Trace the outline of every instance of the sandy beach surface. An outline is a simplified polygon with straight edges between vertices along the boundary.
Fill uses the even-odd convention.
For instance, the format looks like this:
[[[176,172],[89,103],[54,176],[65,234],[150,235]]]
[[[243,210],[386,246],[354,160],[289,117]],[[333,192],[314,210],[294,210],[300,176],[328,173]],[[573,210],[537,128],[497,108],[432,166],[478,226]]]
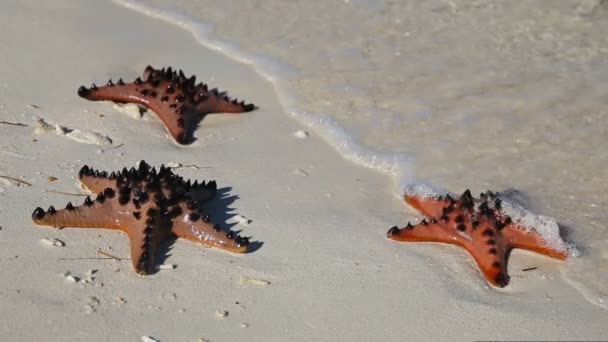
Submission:
[[[547,172],[547,186],[572,178],[556,178],[557,170],[524,174],[501,165],[497,177],[465,163],[482,164],[474,154],[454,166],[462,173],[455,175],[433,169],[428,163],[417,163],[416,174],[457,192],[469,187],[478,192],[490,186],[524,188],[542,212],[567,222],[579,249],[594,256],[564,263],[516,250],[509,261],[510,285],[502,290],[488,286],[466,251],[454,247],[425,244],[399,244],[385,238],[387,228],[422,218],[401,201],[395,179],[348,161],[312,127],[292,118],[277,96],[277,87],[255,72],[255,65],[245,65],[204,47],[186,30],[110,2],[57,0],[49,3],[29,0],[0,3],[0,46],[0,177],[0,341],[142,341],[147,337],[160,341],[298,341],[507,340],[599,340],[608,338],[608,315],[604,308],[565,278],[564,273],[573,272],[583,288],[587,283],[597,294],[605,285],[597,273],[606,272],[605,231],[599,207],[608,201],[598,194],[606,183],[606,169],[587,174],[581,165],[572,166],[572,173],[585,184],[580,192],[561,190],[546,203],[547,188],[540,185]],[[144,278],[132,272],[126,236],[119,232],[88,229],[55,229],[35,226],[30,219],[34,207],[62,207],[69,201],[81,204],[86,193],[77,182],[77,172],[83,164],[111,171],[133,166],[142,159],[153,165],[180,165],[174,170],[185,178],[218,181],[221,196],[209,205],[215,219],[257,242],[255,251],[239,256],[180,240],[169,246],[163,264],[177,266]],[[259,107],[255,112],[236,115],[220,114],[207,116],[196,133],[197,141],[189,146],[174,145],[157,117],[148,111],[140,119],[119,111],[111,103],[89,102],[77,97],[77,87],[119,78],[134,79],[148,66],[174,66]],[[605,112],[588,115],[589,134],[579,134],[589,144],[587,151],[565,143],[559,161],[569,150],[586,151],[589,166],[605,166],[606,154],[592,145],[605,142],[606,117]],[[578,203],[567,209],[567,196],[580,196],[596,206],[591,210]],[[552,141],[535,144],[528,140],[519,150],[527,157],[526,146],[540,146],[536,153],[546,153]],[[499,159],[493,146],[484,145],[491,163]],[[513,171],[516,185],[498,176]],[[603,103],[592,94],[594,110]],[[248,225],[238,221],[237,215],[252,220]],[[591,221],[595,230],[580,230]],[[515,151],[504,158],[515,160]],[[543,166],[540,160],[529,168]]]

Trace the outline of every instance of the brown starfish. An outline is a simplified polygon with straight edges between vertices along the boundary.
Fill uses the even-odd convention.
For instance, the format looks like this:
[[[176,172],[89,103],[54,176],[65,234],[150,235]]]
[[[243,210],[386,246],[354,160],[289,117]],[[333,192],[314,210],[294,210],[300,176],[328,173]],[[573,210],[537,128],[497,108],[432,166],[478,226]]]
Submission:
[[[508,257],[512,248],[520,248],[532,251],[563,260],[568,256],[568,250],[562,246],[553,246],[535,230],[529,227],[525,227],[522,222],[516,222],[501,210],[502,202],[500,198],[491,192],[482,193],[479,199],[474,199],[468,189],[456,200],[448,195],[444,197],[440,196],[432,196],[428,197],[412,194],[405,194],[405,201],[431,219],[423,219],[418,225],[407,224],[405,228],[392,227],[387,234],[390,239],[409,242],[439,242],[457,245],[466,249],[473,257],[487,280],[494,286],[503,287],[507,285],[509,281],[507,270]]]
[[[149,274],[154,270],[156,253],[161,242],[173,236],[187,239],[207,246],[214,247],[237,253],[247,252],[249,242],[248,238],[239,236],[233,231],[223,232],[219,225],[211,223],[209,214],[202,214],[198,209],[200,203],[210,200],[216,195],[216,181],[191,183],[176,175],[168,168],[161,166],[158,172],[142,161],[137,170],[133,168],[111,173],[97,171],[85,165],[79,172],[80,181],[89,189],[98,194],[95,200],[87,197],[82,206],[75,207],[69,201],[65,209],[57,210],[52,206],[46,211],[39,207],[34,210],[32,217],[35,223],[46,226],[118,229],[124,231],[130,239],[132,263],[136,271],[143,275]]]
[[[207,85],[202,83],[196,84],[196,76],[187,78],[181,70],[177,71],[170,67],[158,70],[148,65],[145,70],[143,76],[130,83],[125,83],[121,78],[115,83],[110,79],[105,86],[97,86],[93,84],[89,89],[82,85],[78,90],[78,95],[86,99],[95,101],[106,100],[122,103],[134,103],[145,107],[155,112],[161,119],[174,139],[181,144],[185,144],[191,141],[193,132],[204,116],[210,113],[239,113],[252,111],[256,107],[252,104],[247,104],[229,98],[225,92],[220,92],[216,89],[208,89]]]

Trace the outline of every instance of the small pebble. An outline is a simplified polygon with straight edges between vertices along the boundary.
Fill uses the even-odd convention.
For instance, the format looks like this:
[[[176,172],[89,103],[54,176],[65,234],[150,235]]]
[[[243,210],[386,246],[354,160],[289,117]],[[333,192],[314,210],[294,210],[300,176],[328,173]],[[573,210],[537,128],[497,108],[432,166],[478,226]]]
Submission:
[[[161,293],[159,297],[161,299],[165,299],[176,300],[177,298],[177,294],[175,293]]]
[[[249,324],[247,323],[243,323],[245,322],[241,323],[240,327],[243,328],[248,328],[249,326]]]
[[[52,176],[50,176],[47,178],[49,182],[52,182],[57,180],[59,178]]]
[[[297,130],[293,135],[297,138],[302,139],[308,138],[309,137],[309,133],[305,131],[301,130]]]
[[[97,311],[96,310],[92,305],[85,305],[85,313],[87,314],[91,314]]]
[[[216,312],[216,317],[222,319],[227,317],[229,313],[228,312],[228,311],[223,310],[219,310],[217,311]]]

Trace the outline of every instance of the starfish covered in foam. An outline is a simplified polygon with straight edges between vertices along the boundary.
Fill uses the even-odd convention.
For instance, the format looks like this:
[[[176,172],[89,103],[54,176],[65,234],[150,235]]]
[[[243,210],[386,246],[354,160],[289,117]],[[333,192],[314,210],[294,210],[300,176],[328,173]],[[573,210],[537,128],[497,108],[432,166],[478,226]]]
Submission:
[[[133,103],[147,108],[155,112],[163,122],[171,135],[178,143],[183,144],[189,143],[192,139],[192,134],[204,116],[210,113],[241,113],[255,110],[255,105],[229,98],[225,92],[221,92],[216,89],[209,89],[207,85],[203,83],[196,84],[196,76],[186,77],[182,71],[173,70],[171,67],[159,69],[147,66],[142,77],[136,78],[133,82],[125,83],[121,78],[115,83],[110,79],[105,86],[97,86],[93,84],[89,89],[82,85],[78,90],[78,95],[86,99],[96,101],[107,100],[119,103]]]
[[[233,231],[222,231],[219,225],[212,223],[209,215],[202,213],[199,209],[200,204],[215,197],[217,190],[216,181],[192,183],[175,174],[168,168],[161,166],[158,172],[142,161],[137,169],[133,168],[111,173],[97,171],[85,165],[79,172],[80,181],[89,189],[98,194],[94,200],[87,196],[82,206],[74,206],[69,201],[64,209],[56,210],[52,205],[46,211],[39,207],[32,212],[32,219],[39,225],[59,227],[95,228],[118,229],[126,233],[130,241],[132,264],[137,273],[144,275],[154,272],[155,258],[159,246],[163,241],[176,236],[208,246],[242,254],[248,250],[249,242],[248,238],[239,236]]]
[[[453,199],[450,195],[442,196],[425,196],[418,194],[405,194],[405,201],[430,219],[423,219],[419,224],[413,225],[409,222],[405,228],[392,227],[387,234],[388,238],[399,241],[414,242],[436,242],[452,244],[462,247],[471,254],[488,282],[497,287],[503,287],[507,285],[510,279],[507,272],[507,263],[511,249],[516,248],[524,249],[562,260],[567,259],[569,248],[565,248],[563,242],[557,245],[551,243],[532,227],[526,227],[523,222],[516,222],[502,210],[502,200],[492,192],[481,193],[480,198],[473,198],[468,189],[457,199]]]

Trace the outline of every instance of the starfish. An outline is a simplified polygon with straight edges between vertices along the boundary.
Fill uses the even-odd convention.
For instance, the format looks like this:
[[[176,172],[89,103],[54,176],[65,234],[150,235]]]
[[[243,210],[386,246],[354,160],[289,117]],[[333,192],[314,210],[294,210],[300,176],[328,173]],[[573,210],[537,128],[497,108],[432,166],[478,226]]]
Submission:
[[[479,199],[472,198],[471,191],[467,190],[457,199],[453,199],[449,194],[444,197],[440,196],[423,196],[415,194],[405,194],[405,201],[430,219],[423,219],[419,224],[413,225],[409,222],[405,228],[392,227],[387,234],[388,238],[399,241],[412,242],[436,242],[452,244],[462,247],[468,251],[475,260],[481,271],[489,283],[498,287],[505,287],[509,281],[507,270],[507,263],[511,249],[520,248],[532,251],[562,260],[566,259],[568,255],[568,250],[562,246],[553,246],[533,228],[525,226],[523,222],[516,222],[502,210],[503,203],[497,195],[489,191],[481,194]]]
[[[79,172],[79,178],[85,187],[98,194],[95,200],[87,196],[82,206],[74,206],[69,201],[64,209],[57,210],[52,206],[46,211],[39,207],[33,211],[32,218],[35,223],[45,226],[118,229],[126,233],[130,241],[132,263],[136,272],[143,275],[152,274],[155,264],[155,256],[159,246],[163,241],[175,236],[199,243],[206,246],[215,247],[235,253],[243,253],[247,251],[249,243],[248,238],[239,236],[233,231],[223,232],[218,224],[213,224],[209,215],[199,211],[199,204],[212,199],[216,194],[217,186],[215,181],[197,183],[184,180],[162,164],[158,172],[142,161],[137,169],[133,168],[111,173],[96,171],[85,164]]]
[[[172,137],[180,144],[188,144],[192,139],[192,135],[199,122],[209,113],[241,113],[255,110],[255,105],[231,99],[224,92],[220,92],[215,88],[209,90],[207,85],[203,83],[196,84],[196,76],[187,78],[181,70],[177,71],[170,68],[156,69],[147,65],[142,77],[138,77],[132,83],[125,83],[121,78],[115,83],[110,79],[105,86],[97,86],[93,83],[89,89],[82,85],[78,90],[78,96],[94,101],[107,100],[119,103],[134,103],[154,111],[164,123]]]

